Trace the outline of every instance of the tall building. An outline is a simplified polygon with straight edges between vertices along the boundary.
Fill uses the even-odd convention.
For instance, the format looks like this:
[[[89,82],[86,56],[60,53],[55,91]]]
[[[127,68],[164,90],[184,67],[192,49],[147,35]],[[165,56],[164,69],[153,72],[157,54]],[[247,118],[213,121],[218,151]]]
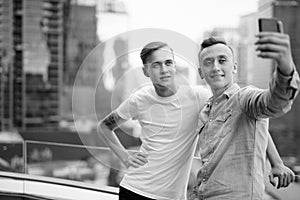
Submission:
[[[255,36],[258,32],[258,18],[271,17],[271,10],[265,7],[264,9],[265,5],[259,4],[259,8],[258,12],[251,13],[240,18],[240,23],[239,27],[241,40],[240,41],[241,53],[240,51],[241,57],[240,64],[243,69],[244,73],[245,83],[254,85],[260,88],[264,89],[268,88],[269,83],[269,79],[271,75],[274,68],[274,63],[270,60],[258,58],[256,55],[255,47],[254,43],[255,43],[257,39]]]
[[[24,34],[24,71],[26,74],[26,105],[25,128],[38,127],[56,127],[58,124],[61,110],[61,98],[63,82],[63,59],[64,51],[63,47],[64,41],[64,1],[54,0],[36,1],[38,0],[24,0],[24,12],[24,26],[23,30]],[[39,89],[37,89],[37,85],[40,85]]]
[[[0,51],[1,53],[0,70],[0,131],[3,130],[11,129],[14,127],[23,127],[24,111],[24,89],[23,82],[24,78],[23,67],[23,50],[22,52],[23,34],[22,30],[23,24],[23,16],[22,14],[23,4],[22,0],[18,0],[10,1],[0,0]]]
[[[61,98],[63,80],[64,46],[64,14],[68,1],[66,0],[13,0],[9,1],[5,0],[1,0],[1,7],[0,11],[1,23],[1,90],[1,129],[8,129],[12,128],[25,129],[37,127],[56,127],[58,123],[61,110]]]
[[[97,7],[95,2],[91,1],[71,1],[68,13],[68,19],[66,43],[66,62],[64,76],[65,83],[63,97],[63,117],[64,119],[73,121],[73,116],[77,116],[80,118],[85,118],[89,115],[93,115],[95,111],[94,106],[86,102],[95,97],[97,103],[95,106],[97,112],[103,113],[102,115],[106,114],[109,107],[109,100],[110,94],[105,90],[104,86],[101,82],[98,82],[98,78],[102,71],[103,57],[103,53],[101,48],[95,48],[100,42],[97,33]],[[95,95],[94,92],[96,88],[100,91]],[[82,98],[83,95],[86,98]]]
[[[128,12],[127,4],[127,0],[97,0],[98,22],[98,34],[101,41],[105,41],[105,46],[102,47],[103,53],[103,61],[101,69],[103,74],[101,79],[104,83],[105,88],[113,93],[112,100],[113,104],[118,105],[124,100],[125,96],[125,92],[127,85],[126,81],[122,78],[129,65],[128,51],[129,49],[129,39],[118,35],[125,32],[129,30],[130,16]],[[115,58],[115,60],[107,60],[111,58]],[[123,55],[119,57],[116,55]],[[109,63],[111,66],[106,65]],[[101,91],[97,91],[98,94]]]
[[[254,35],[258,32],[258,18],[268,18],[273,17],[283,21],[284,30],[290,37],[293,59],[297,68],[298,72],[300,72],[300,22],[300,0],[260,0],[258,3],[258,11],[242,17],[240,21],[241,36],[243,45],[244,53],[243,55],[244,61],[242,61],[246,66],[247,69],[248,83],[264,88],[268,87],[269,78],[275,68],[275,63],[270,60],[265,60],[257,58],[254,45],[255,39]],[[282,117],[276,118],[270,120],[270,131],[281,154],[282,155],[297,155],[300,159],[300,151],[297,146],[300,142],[300,138],[299,134],[300,130],[300,125],[297,120],[300,118],[300,97],[298,96],[295,100],[291,111]]]
[[[294,61],[298,72],[300,72],[300,33],[300,23],[299,25],[300,17],[300,0],[276,0],[267,5],[265,9],[270,9],[272,14],[271,16],[277,18],[283,22],[284,30],[285,33],[289,34],[291,43],[291,48]],[[300,134],[299,136],[300,129],[300,125],[298,120],[300,117],[300,97],[298,96],[294,102],[292,109],[288,114],[282,117],[271,120],[270,127],[273,135],[276,135],[276,139],[278,139],[274,141],[278,144],[282,143],[282,141],[287,141],[280,145],[280,151],[286,155],[297,155],[300,159],[300,151],[297,144],[300,144]],[[265,2],[264,0],[260,2]]]
[[[66,49],[66,56],[65,77],[64,79],[67,85],[73,85],[79,68],[83,61],[99,42],[97,34],[97,26],[96,9],[96,5],[85,5],[79,4],[75,1],[70,4],[68,12],[68,22],[67,26]],[[86,77],[79,77],[81,78],[80,82],[84,85],[94,85],[95,78],[89,77],[95,75],[97,68],[97,61],[95,60],[86,71]]]

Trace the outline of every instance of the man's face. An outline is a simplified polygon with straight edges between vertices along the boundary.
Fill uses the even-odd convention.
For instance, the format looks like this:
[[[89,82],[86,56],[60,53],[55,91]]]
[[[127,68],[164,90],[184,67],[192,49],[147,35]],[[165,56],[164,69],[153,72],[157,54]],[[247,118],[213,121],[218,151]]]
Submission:
[[[210,86],[212,90],[221,90],[226,89],[233,84],[233,75],[236,71],[236,65],[233,60],[233,54],[229,48],[229,47],[223,44],[216,44],[202,50],[199,56],[200,70],[200,76],[205,79]]]
[[[164,87],[173,88],[175,84],[175,76],[176,68],[173,54],[171,50],[167,47],[162,48],[155,51],[148,57],[147,62],[144,66],[143,71],[144,69],[144,74],[151,79],[152,83],[155,85]]]

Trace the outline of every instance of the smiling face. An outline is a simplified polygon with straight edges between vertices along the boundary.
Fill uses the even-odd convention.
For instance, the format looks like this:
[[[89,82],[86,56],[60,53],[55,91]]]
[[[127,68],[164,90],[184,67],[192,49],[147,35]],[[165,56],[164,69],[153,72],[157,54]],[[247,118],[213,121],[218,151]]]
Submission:
[[[155,87],[157,87],[161,89],[174,90],[176,87],[175,77],[176,69],[173,52],[172,52],[170,48],[166,47],[165,47],[158,49],[153,52],[148,56],[147,61],[144,65],[143,71],[145,75],[146,76],[150,78]]]
[[[220,43],[218,43],[211,46],[205,48],[200,52],[199,57],[199,61],[200,65],[199,72],[201,77],[204,78],[211,88],[214,94],[218,94],[218,93],[223,91],[230,87],[233,83],[233,75],[236,71],[236,62],[234,64],[233,53],[229,47]]]

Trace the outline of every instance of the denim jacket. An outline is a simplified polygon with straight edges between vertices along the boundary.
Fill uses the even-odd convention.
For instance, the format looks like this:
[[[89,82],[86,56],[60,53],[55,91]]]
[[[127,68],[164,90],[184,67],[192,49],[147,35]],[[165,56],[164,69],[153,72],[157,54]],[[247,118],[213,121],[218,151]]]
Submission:
[[[199,140],[200,146],[200,154],[203,164],[198,173],[197,178],[198,185],[196,186],[194,192],[199,199],[208,199],[213,200],[217,199],[244,200],[263,199],[264,193],[264,177],[266,157],[266,150],[268,142],[268,118],[281,116],[290,110],[293,101],[297,95],[300,83],[298,74],[295,70],[292,76],[284,76],[278,70],[271,82],[268,90],[263,90],[250,86],[241,88],[235,83],[216,99],[210,98],[207,103],[211,107],[207,120],[201,128]]]

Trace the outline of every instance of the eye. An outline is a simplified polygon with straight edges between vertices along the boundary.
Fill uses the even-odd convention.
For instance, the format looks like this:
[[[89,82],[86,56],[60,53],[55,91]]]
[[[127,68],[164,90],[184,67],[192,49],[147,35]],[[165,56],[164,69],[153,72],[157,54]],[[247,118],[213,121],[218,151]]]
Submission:
[[[211,59],[208,59],[204,60],[203,64],[207,66],[209,66],[213,64],[213,60]]]
[[[221,58],[219,61],[220,64],[222,64],[227,61],[225,58]]]
[[[174,62],[172,61],[174,60],[168,60],[165,62],[166,66],[172,66]]]
[[[151,66],[153,68],[159,68],[160,67],[160,63],[156,62],[154,63],[152,63]]]

